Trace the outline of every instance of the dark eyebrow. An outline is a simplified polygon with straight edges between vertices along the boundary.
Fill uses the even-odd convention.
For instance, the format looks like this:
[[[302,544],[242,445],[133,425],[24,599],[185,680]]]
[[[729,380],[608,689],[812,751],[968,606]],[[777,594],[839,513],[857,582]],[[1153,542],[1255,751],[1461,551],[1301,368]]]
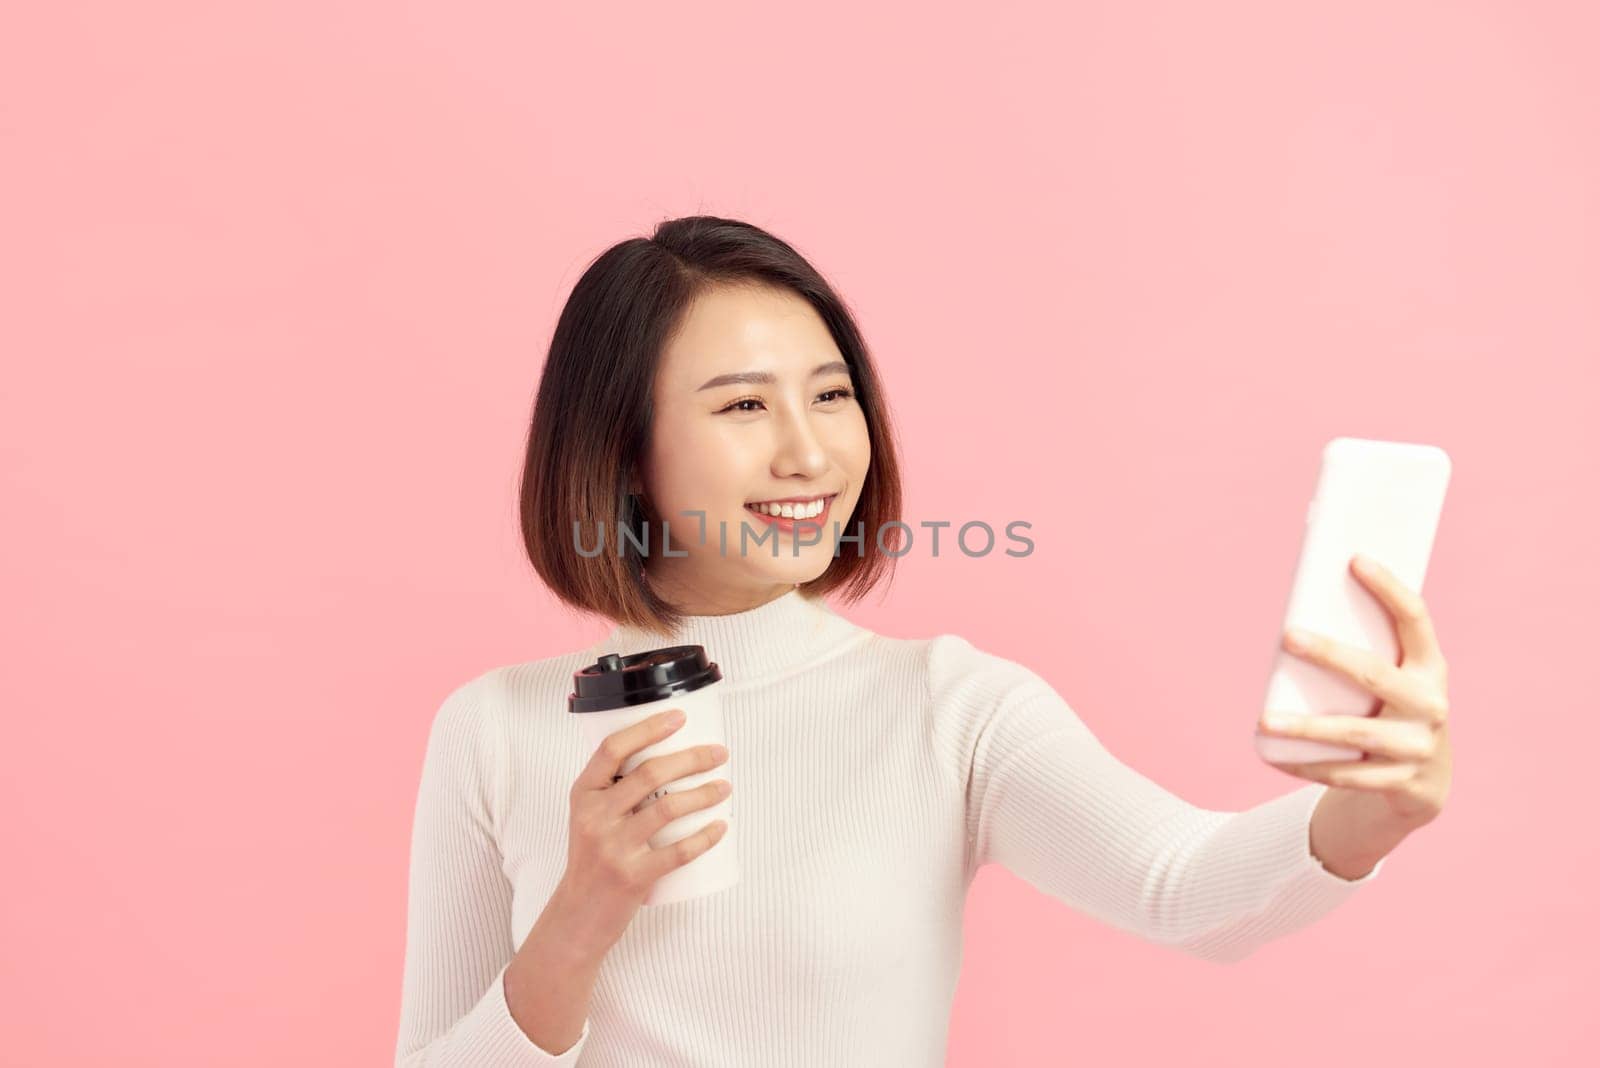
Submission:
[[[761,371],[749,371],[724,374],[713,377],[695,391],[701,391],[719,386],[734,384],[774,384],[777,378],[771,372]],[[811,373],[811,378],[836,372],[849,373],[849,365],[842,361],[834,361],[817,366]]]

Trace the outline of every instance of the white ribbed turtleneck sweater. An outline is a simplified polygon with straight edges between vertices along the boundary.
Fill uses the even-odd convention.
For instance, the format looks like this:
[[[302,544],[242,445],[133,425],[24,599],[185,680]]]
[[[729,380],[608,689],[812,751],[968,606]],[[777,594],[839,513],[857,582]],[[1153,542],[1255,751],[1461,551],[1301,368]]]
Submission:
[[[1113,757],[1043,677],[953,635],[899,640],[859,627],[797,589],[757,608],[728,615],[689,617],[670,639],[622,626],[583,651],[492,669],[447,696],[428,736],[413,824],[397,1065],[623,1066],[942,1065],[961,958],[963,906],[977,867],[993,861],[1084,915],[1201,958],[1229,962],[1324,915],[1380,873],[1348,881],[1327,871],[1309,850],[1309,816],[1327,787],[1313,783],[1239,813],[1191,805]],[[701,644],[721,669],[732,813],[726,842],[737,838],[741,883],[703,898],[641,908],[601,965],[582,1036],[570,1050],[545,1052],[520,1031],[504,1001],[503,973],[565,871],[570,787],[589,756],[565,707],[574,673],[606,652],[630,653],[672,644]]]

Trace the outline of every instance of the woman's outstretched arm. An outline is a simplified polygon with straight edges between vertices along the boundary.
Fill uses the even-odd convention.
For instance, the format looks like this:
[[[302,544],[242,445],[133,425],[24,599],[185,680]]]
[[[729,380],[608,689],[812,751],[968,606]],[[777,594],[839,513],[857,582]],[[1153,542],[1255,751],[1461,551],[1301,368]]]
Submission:
[[[956,760],[965,782],[969,871],[989,862],[999,863],[1037,889],[1100,921],[1204,959],[1231,962],[1327,913],[1379,874],[1380,864],[1360,879],[1347,880],[1328,871],[1310,851],[1310,817],[1327,786],[1313,783],[1237,813],[1195,807],[1114,757],[1046,680],[1021,665],[982,651],[957,636],[943,635],[928,642],[930,697],[942,747]]]

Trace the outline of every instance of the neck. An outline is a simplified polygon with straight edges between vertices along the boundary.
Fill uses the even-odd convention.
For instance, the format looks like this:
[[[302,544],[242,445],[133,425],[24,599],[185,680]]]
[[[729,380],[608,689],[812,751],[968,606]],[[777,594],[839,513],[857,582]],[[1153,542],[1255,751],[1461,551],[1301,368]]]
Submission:
[[[676,628],[664,635],[627,625],[618,625],[604,638],[585,652],[594,657],[612,652],[624,655],[675,645],[700,645],[721,671],[731,690],[751,682],[791,673],[819,660],[846,643],[872,633],[835,614],[822,598],[809,596],[797,587],[787,587],[785,592],[752,607],[730,612],[685,615]]]
[[[799,588],[793,583],[770,583],[755,587],[709,589],[703,585],[683,583],[659,567],[648,574],[650,584],[656,593],[686,615],[701,616],[726,615],[753,609],[777,599]]]

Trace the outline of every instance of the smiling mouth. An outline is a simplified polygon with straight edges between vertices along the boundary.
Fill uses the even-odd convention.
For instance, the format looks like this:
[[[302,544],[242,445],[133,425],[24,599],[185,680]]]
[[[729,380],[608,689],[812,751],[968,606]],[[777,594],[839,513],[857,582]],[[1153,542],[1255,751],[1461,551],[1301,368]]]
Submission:
[[[832,503],[838,494],[829,494],[818,498],[814,498],[809,501],[791,502],[781,502],[775,505],[764,502],[751,502],[744,506],[747,511],[768,522],[780,525],[792,525],[798,522],[821,522],[830,512]],[[784,515],[780,508],[789,508],[789,514]]]

